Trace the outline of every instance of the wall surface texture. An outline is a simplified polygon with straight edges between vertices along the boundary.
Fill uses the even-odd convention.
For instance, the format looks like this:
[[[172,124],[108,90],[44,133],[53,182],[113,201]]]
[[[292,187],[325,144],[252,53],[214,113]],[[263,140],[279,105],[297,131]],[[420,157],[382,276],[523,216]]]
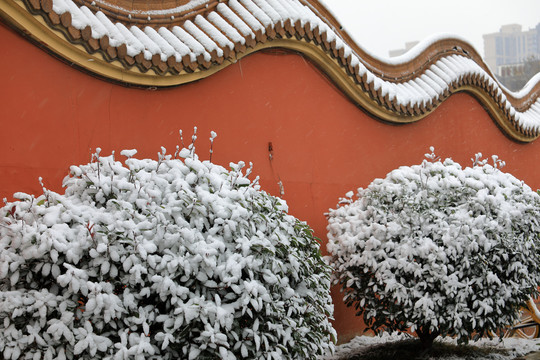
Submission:
[[[198,127],[197,151],[201,158],[208,158],[210,130],[216,131],[213,161],[223,165],[241,160],[254,163],[254,173],[260,176],[263,189],[280,196],[279,179],[283,182],[284,196],[292,214],[309,223],[324,244],[326,240],[326,220],[324,215],[347,191],[366,186],[374,179],[401,165],[420,163],[431,145],[439,156],[452,158],[468,166],[476,151],[488,156],[496,154],[508,164],[505,169],[535,189],[540,187],[540,142],[521,144],[507,138],[500,130],[475,98],[464,93],[453,95],[426,118],[413,124],[391,125],[372,118],[346,98],[314,65],[300,55],[278,51],[260,52],[247,57],[206,79],[178,87],[163,89],[140,89],[123,87],[94,78],[59,61],[25,40],[13,31],[0,25],[0,42],[5,50],[0,57],[0,117],[2,126],[0,146],[0,196],[9,198],[18,191],[40,195],[39,176],[47,187],[61,193],[61,183],[70,165],[87,163],[96,147],[102,147],[102,154],[135,148],[139,151],[137,156],[155,158],[162,145],[172,154],[179,141],[178,130],[183,129],[186,138],[190,137],[194,125]],[[362,321],[343,305],[339,291],[334,290],[335,326],[342,342],[363,330]],[[269,142],[272,146],[273,161],[269,160]]]

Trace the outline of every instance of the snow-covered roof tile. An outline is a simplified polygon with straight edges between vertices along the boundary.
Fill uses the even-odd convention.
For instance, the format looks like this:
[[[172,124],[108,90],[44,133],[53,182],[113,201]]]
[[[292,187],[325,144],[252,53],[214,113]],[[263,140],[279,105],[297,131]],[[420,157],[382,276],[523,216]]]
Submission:
[[[424,91],[427,96],[426,95],[426,100],[435,99],[439,98],[438,97],[438,92],[433,88],[432,84],[425,81],[424,82],[425,77],[422,76],[417,78],[413,82]]]
[[[237,29],[236,29],[226,21],[216,12],[213,12],[208,15],[208,20],[222,32],[226,37],[236,43],[245,44],[246,41],[244,37],[239,33]],[[234,44],[228,41],[231,45],[231,50],[234,46]]]
[[[432,81],[436,82],[439,87],[443,92],[445,88],[446,88],[448,84],[445,80],[446,79],[450,80],[450,77],[443,74],[445,73],[441,71],[434,65],[432,65],[425,73],[424,75],[428,76]]]
[[[222,48],[227,47],[232,50],[234,48],[234,44],[219,30],[211,23],[206,19],[199,14],[195,19],[195,24],[211,38],[215,42]],[[215,14],[214,19],[220,16],[213,12],[210,14]]]
[[[145,27],[144,31],[148,38],[154,42],[159,48],[163,59],[163,55],[166,59],[176,54],[174,47],[166,40],[154,29],[150,27]]]
[[[66,12],[69,12],[70,9],[69,9],[68,5],[65,0],[58,0],[54,2],[53,3],[53,11],[60,15]]]
[[[86,17],[88,21],[87,25],[91,27],[92,31],[92,37],[96,39],[99,39],[105,36],[108,36],[108,32],[107,30],[101,22],[97,19],[96,15],[92,12],[87,7],[83,6],[83,7],[79,8]]]
[[[184,29],[192,35],[206,50],[206,51],[210,53],[214,51],[217,53],[217,56],[223,56],[223,51],[213,39],[211,38],[197,26],[188,19],[184,24]]]
[[[244,6],[248,12],[249,11],[264,27],[269,27],[273,28],[274,24],[272,20],[268,14],[267,14],[254,3],[253,1],[249,0],[240,0],[240,4]]]
[[[195,61],[195,57],[192,53],[191,49],[185,44],[169,30],[165,27],[161,27],[158,31],[161,36],[172,46],[181,57],[183,57],[187,55],[190,56],[192,61]],[[181,61],[178,58],[177,61]]]
[[[155,84],[152,78],[171,74],[158,82],[164,86],[176,85],[209,76],[217,70],[206,71],[213,67],[222,68],[253,52],[273,46],[281,46],[309,57],[338,84],[340,88],[370,112],[393,122],[411,122],[423,118],[455,91],[469,91],[475,93],[480,101],[487,103],[491,116],[517,141],[531,141],[540,135],[540,76],[535,77],[520,93],[511,93],[499,84],[483,60],[467,41],[459,38],[435,37],[428,39],[403,56],[389,60],[379,59],[367,53],[362,47],[355,43],[329,11],[317,0],[189,0],[173,6],[163,1],[146,2],[127,0],[29,0],[24,2],[0,1],[0,18],[22,32],[30,21],[37,26],[50,26],[51,30],[33,34],[42,44],[48,44],[48,37],[54,36],[75,46],[82,43],[96,62],[106,60],[106,65],[119,60],[121,66],[111,64],[113,70],[100,73],[101,67],[94,67],[87,61],[81,67],[117,81],[132,82],[140,85]],[[13,2],[19,4],[21,20],[5,16]],[[132,78],[124,76],[132,70],[138,75]],[[60,56],[69,56],[52,48]]]
[[[107,30],[107,34],[109,38],[111,46],[116,47],[124,43],[125,45],[126,40],[112,21],[108,18],[101,12],[95,13],[96,17]]]
[[[403,84],[410,94],[409,99],[409,105],[412,106],[416,103],[424,103],[427,95],[415,84],[414,79]]]
[[[452,81],[452,74],[448,72],[450,71],[442,62],[438,61],[429,68],[429,70],[433,71],[434,74],[444,82],[444,87],[447,87]]]
[[[462,75],[462,69],[453,61],[452,56],[448,56],[450,57],[443,58],[439,61],[450,70],[446,70],[452,75],[454,75],[454,77],[458,77]]]
[[[220,2],[217,7],[218,12],[225,18],[226,18],[229,23],[232,24],[231,27],[244,36],[255,36],[252,30],[245,21],[238,16],[231,8],[227,6]],[[212,19],[209,20],[213,21]]]
[[[211,57],[205,49],[205,47],[190,34],[181,27],[176,26],[172,28],[172,33],[187,46],[190,48],[195,58],[199,56],[199,55],[203,55],[206,61],[210,61]]]
[[[87,17],[81,10],[73,1],[69,0],[65,0],[65,5],[67,6],[67,10],[70,12],[72,20],[72,25],[76,28],[80,30],[84,28],[88,25],[89,21]]]
[[[275,24],[287,18],[289,14],[282,14],[286,17],[284,18],[283,18],[278,10],[275,6],[275,4],[271,4],[271,0],[250,0],[253,2],[271,19],[274,24]]]
[[[301,18],[301,14],[295,6],[298,3],[294,2],[290,2],[282,0],[272,0],[272,1],[275,5],[283,20],[284,19],[291,18],[295,20]]]
[[[127,50],[127,54],[132,57],[134,57],[144,51],[144,46],[140,40],[135,36],[121,23],[115,23],[116,27],[123,36],[126,42]]]
[[[401,84],[396,84],[395,88],[396,92],[396,101],[398,105],[402,105],[406,106],[406,105],[411,103],[413,98],[417,96],[416,92],[412,93],[412,91],[409,86],[405,83],[399,83]]]
[[[231,10],[237,14],[253,31],[264,30],[264,25],[250,12],[237,0],[230,0],[228,6]]]
[[[140,27],[135,26],[131,26],[129,29],[134,36],[144,45],[145,49],[146,50],[153,55],[161,55],[161,50],[157,44],[145,34],[146,33],[139,28]]]

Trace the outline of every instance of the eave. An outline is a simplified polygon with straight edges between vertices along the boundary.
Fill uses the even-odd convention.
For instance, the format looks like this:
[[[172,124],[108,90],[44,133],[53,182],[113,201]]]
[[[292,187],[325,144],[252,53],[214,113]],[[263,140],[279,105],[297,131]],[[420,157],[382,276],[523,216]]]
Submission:
[[[164,16],[149,17],[145,25],[143,15],[131,20],[125,13],[115,14],[113,10],[93,5],[89,8],[78,0],[61,7],[54,1],[62,1],[63,5],[72,0],[3,0],[0,4],[0,18],[38,45],[68,63],[97,77],[126,85],[152,87],[165,87],[176,86],[208,77],[248,55],[270,48],[286,49],[303,55],[312,61],[356,104],[381,120],[393,123],[410,123],[423,119],[454,93],[467,92],[478,99],[504,133],[514,140],[521,142],[533,142],[540,134],[540,84],[537,80],[517,96],[503,88],[471,45],[461,39],[443,38],[428,45],[414,57],[402,63],[390,64],[371,56],[352,40],[332,15],[316,0],[236,0],[224,1],[208,0],[206,5],[170,18],[169,23]],[[85,6],[85,17],[74,14]],[[121,35],[119,29],[130,31]],[[135,40],[125,37],[133,35]]]

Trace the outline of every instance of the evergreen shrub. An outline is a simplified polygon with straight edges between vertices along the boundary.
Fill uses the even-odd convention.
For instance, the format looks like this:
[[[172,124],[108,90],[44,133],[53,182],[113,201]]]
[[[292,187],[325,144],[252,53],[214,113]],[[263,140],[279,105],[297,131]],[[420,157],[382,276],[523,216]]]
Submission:
[[[335,271],[333,281],[343,287],[345,304],[356,308],[369,328],[376,332],[382,329],[393,331],[415,331],[426,347],[430,347],[434,338],[440,335],[457,337],[462,344],[475,336],[489,335],[514,322],[520,308],[530,296],[537,294],[537,287],[540,283],[540,244],[539,240],[540,196],[521,181],[499,169],[503,163],[494,155],[492,166],[478,154],[472,167],[463,168],[451,159],[439,160],[432,151],[421,165],[401,167],[391,172],[383,179],[376,179],[365,189],[359,188],[356,201],[350,191],[339,206],[328,214],[329,260]]]
[[[260,190],[257,181],[250,182],[244,163],[231,164],[231,170],[198,159],[192,145],[172,156],[160,152],[158,161],[134,158],[135,151],[122,151],[127,158],[123,164],[112,156],[102,157],[98,149],[91,164],[70,167],[70,174],[64,181],[65,195],[46,190],[39,198],[20,193],[0,210],[0,352],[5,359],[310,359],[333,349],[335,333],[329,320],[333,310],[329,293],[330,271],[321,256],[318,242],[307,225],[288,214],[285,202]]]

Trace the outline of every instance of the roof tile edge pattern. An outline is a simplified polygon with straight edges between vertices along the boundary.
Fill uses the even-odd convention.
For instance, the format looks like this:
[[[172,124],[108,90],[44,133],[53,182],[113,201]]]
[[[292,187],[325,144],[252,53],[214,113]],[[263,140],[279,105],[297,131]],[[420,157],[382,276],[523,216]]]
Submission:
[[[503,131],[515,141],[531,142],[540,136],[540,82],[535,83],[526,94],[518,97],[502,88],[471,45],[459,39],[442,39],[429,45],[417,56],[404,64],[390,65],[372,57],[351,40],[328,11],[316,0],[236,0],[220,1],[202,16],[200,12],[185,18],[182,26],[159,27],[133,25],[128,28],[122,23],[114,23],[100,11],[94,13],[84,6],[78,6],[71,0],[3,0],[0,4],[0,16],[9,24],[47,49],[84,70],[103,78],[125,84],[144,86],[171,86],[183,84],[209,76],[247,55],[266,48],[284,48],[301,53],[313,61],[357,104],[382,120],[398,123],[409,123],[424,118],[453,93],[465,91],[475,96],[484,106]]]

